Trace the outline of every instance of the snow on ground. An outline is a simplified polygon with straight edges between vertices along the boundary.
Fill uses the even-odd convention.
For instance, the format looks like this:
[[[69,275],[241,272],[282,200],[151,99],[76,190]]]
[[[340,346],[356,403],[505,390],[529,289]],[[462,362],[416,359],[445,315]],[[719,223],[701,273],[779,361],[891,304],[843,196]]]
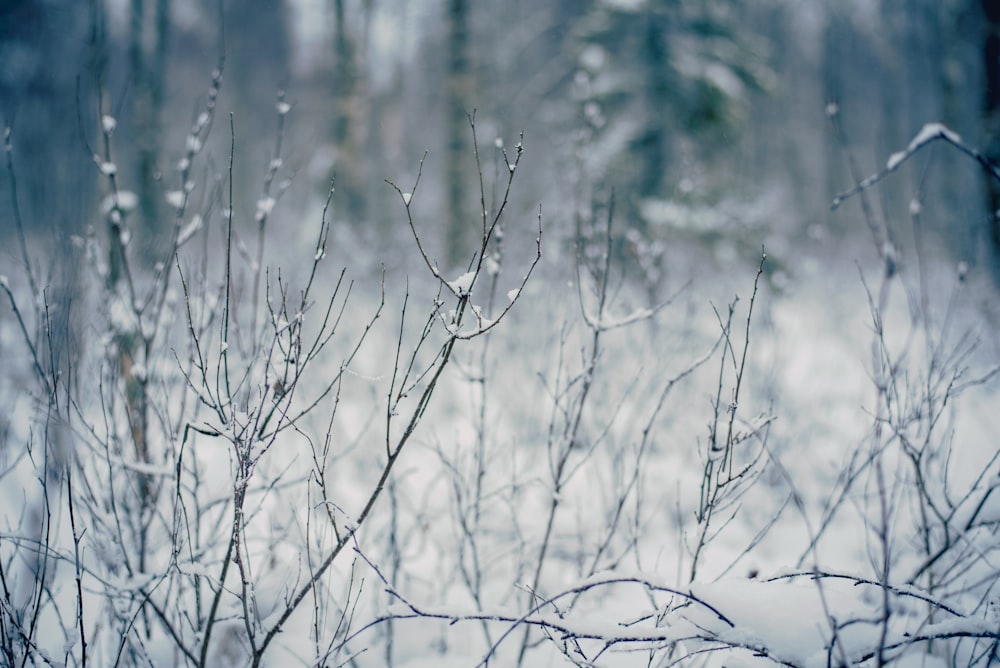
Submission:
[[[711,665],[827,665],[828,658],[864,663],[872,647],[887,646],[928,630],[976,635],[994,615],[997,495],[987,492],[996,477],[995,381],[942,401],[942,392],[973,382],[990,369],[989,352],[954,358],[967,329],[990,335],[966,299],[948,311],[958,276],[934,284],[932,320],[915,319],[911,276],[895,279],[876,321],[857,268],[777,258],[791,277],[779,291],[762,282],[751,321],[750,347],[738,401],[733,400],[755,270],[749,261],[739,285],[728,348],[715,345],[731,294],[702,278],[666,309],[632,321],[640,297],[624,290],[602,315],[588,310],[591,323],[626,323],[601,335],[599,354],[579,307],[576,281],[551,265],[521,291],[509,317],[485,337],[460,344],[375,510],[324,580],[320,596],[291,615],[274,645],[272,660],[306,664],[322,651],[315,628],[357,666],[428,666],[513,665],[524,647],[525,666],[566,665],[566,657],[608,667],[656,664],[684,657]],[[247,506],[247,556],[255,565],[252,610],[265,630],[281,618],[283,608],[334,543],[328,517],[351,529],[386,460],[386,402],[392,381],[403,289],[398,268],[387,276],[387,309],[346,371],[336,397],[278,440],[258,464]],[[225,535],[237,466],[225,440],[196,437],[188,452],[210,476],[186,493],[200,495],[199,532]],[[3,536],[25,531],[20,507],[38,513],[36,463],[9,446],[27,433],[24,398],[5,382],[4,401],[13,407],[6,440]],[[337,372],[374,311],[377,281],[361,274],[321,372],[301,388],[302,401]],[[218,666],[246,659],[239,582],[231,572],[213,656]],[[434,278],[413,278],[400,360],[410,358],[433,304]],[[208,542],[203,553],[184,553],[179,572],[214,583],[223,562],[220,544]],[[114,560],[113,534],[92,526],[83,541],[96,573]],[[964,544],[931,564],[942,580],[928,581],[921,537],[934,543],[953,531]],[[106,573],[105,583],[89,582],[87,619],[96,633],[114,633],[98,624],[102,596],[125,576]],[[488,277],[465,276],[450,284],[458,299],[472,289],[479,304]],[[908,653],[891,652],[898,665],[936,665],[923,644]],[[918,449],[931,509],[916,495],[911,446]],[[399,420],[411,414],[424,379],[411,375],[414,388],[396,404]],[[149,655],[174,660],[169,637],[154,634]],[[884,538],[889,541],[892,593],[880,586]],[[419,367],[434,363],[440,329],[416,355]],[[896,379],[882,396],[875,389],[883,358]],[[230,424],[199,417],[199,426],[223,431],[253,418],[243,413]],[[4,351],[19,345],[9,318],[0,323]],[[168,567],[171,541],[158,536],[161,551],[148,568]],[[872,356],[876,322],[883,326],[886,357]],[[735,438],[727,456],[711,447],[730,427]],[[317,473],[329,484],[329,502],[318,502]],[[335,631],[342,609],[351,611],[346,633]],[[878,271],[863,274],[877,301]],[[940,514],[921,535],[921,513]],[[404,432],[398,419],[390,425],[390,444]],[[316,452],[328,433],[330,448],[324,460]],[[316,306],[305,314],[306,327],[316,327]],[[62,555],[73,542],[62,530]],[[949,607],[930,611],[929,597]],[[498,296],[518,285],[500,282]],[[894,616],[884,621],[886,595]],[[110,527],[114,512],[99,509]],[[877,438],[875,414],[884,420]]]

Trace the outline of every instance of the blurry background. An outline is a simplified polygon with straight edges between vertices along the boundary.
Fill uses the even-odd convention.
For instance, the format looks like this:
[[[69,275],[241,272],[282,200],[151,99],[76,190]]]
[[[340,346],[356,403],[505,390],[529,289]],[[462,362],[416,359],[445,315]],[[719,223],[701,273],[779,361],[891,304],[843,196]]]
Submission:
[[[853,183],[848,155],[865,175],[878,169],[928,122],[942,122],[991,156],[999,152],[994,118],[1000,105],[999,9],[993,0],[764,0],[756,3],[727,0],[261,0],[3,0],[0,4],[0,112],[10,129],[23,219],[29,235],[52,240],[99,224],[103,183],[93,163],[101,113],[118,118],[114,156],[124,188],[136,192],[139,212],[131,221],[134,236],[152,256],[164,237],[164,199],[189,130],[223,50],[225,71],[212,155],[220,174],[228,164],[230,111],[236,131],[235,185],[238,216],[249,222],[276,142],[278,90],[292,106],[282,150],[292,189],[279,205],[293,218],[315,208],[336,175],[335,219],[340,233],[390,255],[393,243],[408,243],[396,196],[383,180],[411,183],[424,150],[428,152],[420,204],[424,219],[438,221],[433,252],[450,266],[465,264],[478,200],[467,113],[474,111],[485,163],[494,168],[501,144],[511,152],[523,130],[526,151],[517,205],[530,222],[541,202],[550,240],[569,240],[587,231],[613,188],[617,196],[616,243],[653,294],[675,278],[726,267],[739,258],[753,266],[762,242],[793,280],[790,257],[818,249],[820,254],[871,241],[856,200],[831,214],[830,199]],[[921,202],[920,236],[926,252],[998,277],[995,197],[980,168],[943,142],[926,149],[879,189],[873,204],[903,246],[914,239],[910,200]],[[9,178],[0,179],[0,235],[12,239]],[[842,126],[847,151],[838,141],[829,111]]]
[[[539,204],[545,225],[543,262],[499,331],[457,353],[404,470],[387,489],[392,508],[366,525],[374,560],[426,600],[510,601],[522,595],[525,571],[552,590],[607,549],[598,515],[633,495],[635,520],[621,523],[621,554],[687,569],[698,557],[676,548],[712,523],[695,516],[712,461],[705,436],[736,412],[724,348],[660,409],[657,396],[718,338],[725,308],[743,294],[734,321],[742,331],[750,290],[759,297],[739,420],[769,425],[767,453],[792,471],[789,485],[771,468],[699,577],[726,572],[762,527],[779,526],[744,564],[751,570],[785,564],[811,532],[787,501],[797,486],[816,516],[836,517],[827,538],[833,558],[871,568],[875,504],[867,447],[882,449],[882,402],[935,452],[922,461],[950,485],[956,468],[990,497],[998,428],[993,391],[958,410],[953,397],[999,357],[999,191],[975,162],[942,141],[925,147],[875,188],[831,211],[833,197],[884,166],[928,123],[941,122],[992,158],[1000,158],[1000,1],[989,0],[0,0],[0,122],[10,130],[9,168],[0,170],[0,283],[24,290],[13,183],[31,260],[37,337],[81,404],[81,426],[108,385],[128,387],[131,359],[113,357],[136,341],[115,313],[122,287],[112,279],[97,291],[91,266],[117,258],[107,242],[109,180],[94,162],[116,165],[118,189],[132,193],[125,227],[136,266],[164,262],[178,209],[166,196],[182,187],[180,166],[218,66],[225,70],[211,136],[193,164],[182,224],[203,217],[205,228],[177,264],[200,290],[207,331],[223,285],[225,209],[233,206],[238,261],[232,277],[235,301],[251,319],[246,369],[267,369],[255,339],[259,301],[245,298],[263,273],[266,290],[286,289],[311,270],[323,202],[335,178],[329,255],[317,281],[331,291],[343,262],[360,286],[343,321],[363,331],[383,287],[397,306],[404,290],[426,306],[439,287],[416,251],[400,196],[384,180],[410,191],[427,152],[412,208],[424,244],[447,278],[460,276],[479,242],[479,207],[495,209],[523,133],[524,147],[505,224],[505,265],[498,296],[517,285],[532,257]],[[406,305],[374,330],[347,378],[330,481],[350,509],[381,469],[382,448],[354,447],[380,438],[381,397],[387,397]],[[0,406],[0,457],[21,457],[33,431],[28,404],[37,381],[14,317],[0,310]],[[188,336],[176,279],[155,351],[145,350],[145,366],[192,402],[154,394],[164,416],[176,409],[193,422],[205,411],[178,374]],[[273,513],[259,529],[285,561],[270,561],[278,591],[306,550],[275,527],[295,526],[304,497],[274,489]],[[591,287],[612,274],[607,318],[638,312],[693,283],[674,306],[597,339],[579,313]],[[487,467],[503,491],[491,499],[475,534],[451,518],[470,509],[459,490],[479,488]],[[383,637],[387,656],[445,654],[445,642],[410,626],[395,651],[391,624]],[[300,480],[314,480],[306,441],[288,437],[270,467],[303,466]],[[900,273],[885,279],[880,307],[871,294],[888,264],[870,229],[891,240]],[[900,555],[938,535],[925,518],[913,533],[900,521]],[[987,590],[995,582],[993,525],[980,535]],[[465,547],[498,556],[463,583]],[[573,487],[564,487],[550,462],[573,450]],[[232,499],[229,477],[221,476],[193,493]],[[890,366],[901,408],[873,390]],[[267,213],[267,261],[254,256],[259,213]],[[604,267],[604,228],[614,193],[613,257]],[[900,498],[929,491],[908,472],[899,476]],[[169,466],[177,436],[156,411]],[[474,114],[485,195],[480,195],[469,115]],[[201,449],[210,466],[226,467],[224,450]],[[323,386],[347,367],[330,367],[308,382]],[[285,396],[284,385],[264,383],[260,397]],[[325,413],[303,430],[330,434]],[[262,342],[286,328],[261,322]],[[752,280],[767,248],[759,296]],[[110,160],[104,157],[103,133],[113,126]],[[928,572],[929,582],[951,587],[954,579]],[[649,458],[632,447],[651,434]],[[635,599],[624,598],[622,619],[635,614]],[[893,354],[878,355],[887,328]],[[573,274],[577,247],[585,269]],[[38,469],[20,478],[34,486]]]

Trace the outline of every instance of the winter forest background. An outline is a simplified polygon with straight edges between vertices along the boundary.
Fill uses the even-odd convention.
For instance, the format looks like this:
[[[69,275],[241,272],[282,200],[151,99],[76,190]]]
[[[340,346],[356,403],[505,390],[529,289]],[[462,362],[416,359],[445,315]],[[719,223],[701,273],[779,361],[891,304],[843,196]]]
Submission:
[[[0,190],[0,665],[21,666],[986,666],[1000,661],[1000,416],[997,411],[1000,300],[1000,5],[990,0],[503,0],[489,3],[464,0],[6,0],[0,3],[0,95],[5,151]]]

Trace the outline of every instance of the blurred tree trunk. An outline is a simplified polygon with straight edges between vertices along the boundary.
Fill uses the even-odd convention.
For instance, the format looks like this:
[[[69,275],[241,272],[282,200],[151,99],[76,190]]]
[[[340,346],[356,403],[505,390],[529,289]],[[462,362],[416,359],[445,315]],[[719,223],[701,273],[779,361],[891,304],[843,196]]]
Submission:
[[[333,88],[335,107],[333,117],[333,138],[339,144],[346,141],[350,134],[351,127],[350,106],[349,101],[353,95],[356,79],[354,57],[354,47],[346,23],[345,0],[333,0],[334,32],[334,65]]]
[[[383,96],[371,85],[364,85],[359,100],[367,121],[364,125],[363,144],[363,158],[358,170],[365,180],[358,192],[363,193],[362,211],[366,219],[381,237],[383,232],[388,229],[390,217],[387,199],[381,196],[385,191],[384,179],[389,172],[384,144],[383,129],[387,121],[387,111]],[[361,4],[362,14],[362,40],[359,54],[355,59],[365,68],[371,57],[371,33],[376,9],[374,0],[363,0]],[[366,77],[359,80],[366,81]]]
[[[131,31],[129,48],[130,82],[132,93],[132,117],[138,164],[138,206],[142,228],[137,236],[140,253],[147,260],[153,260],[167,229],[159,163],[163,146],[162,117],[166,71],[167,45],[170,31],[169,0],[142,0],[131,0]]]
[[[477,221],[470,216],[466,206],[467,200],[468,169],[470,164],[470,130],[467,115],[471,111],[467,106],[472,97],[472,76],[468,50],[469,22],[469,6],[466,0],[449,0],[447,10],[447,58],[446,137],[447,144],[446,167],[446,204],[445,255],[448,264],[453,267],[466,264],[473,250]]]
[[[844,86],[841,64],[844,60],[842,50],[847,30],[846,22],[835,7],[827,8],[822,35],[822,44],[820,60],[820,78],[828,116],[835,117],[840,114],[840,106],[843,96]],[[839,144],[835,133],[829,130],[822,135],[826,138],[823,146],[824,186],[823,190],[826,202],[831,201],[834,194],[844,189],[849,182],[849,175],[844,166],[843,148]],[[834,230],[838,228],[833,219],[829,206],[825,206],[827,221],[826,230]],[[831,118],[834,123],[842,122],[842,118]]]
[[[996,164],[1000,164],[1000,0],[982,0],[983,25],[984,29],[982,48],[984,81],[984,93],[982,101],[983,125],[985,137],[984,147],[985,155]],[[1000,217],[997,212],[1000,208],[1000,184],[993,178],[986,176],[987,205],[989,209],[990,232],[994,247],[1000,249]]]
[[[874,45],[878,59],[877,67],[873,67],[872,73],[881,83],[880,116],[876,137],[877,144],[868,153],[856,156],[864,170],[877,167],[881,158],[903,148],[915,134],[914,123],[920,124],[921,110],[910,107],[916,92],[926,93],[927,81],[914,81],[914,61],[923,60],[913,49],[915,28],[913,24],[921,16],[920,7],[904,8],[902,0],[886,0],[880,4],[879,29],[882,39]],[[880,210],[886,219],[886,223],[897,238],[899,234],[898,226],[908,224],[908,219],[899,212],[906,212],[907,198],[914,186],[901,174],[895,178],[884,180],[873,194],[881,204]],[[920,69],[924,79],[933,78],[930,73]],[[908,170],[905,174],[912,176],[912,171]]]
[[[93,96],[97,83],[92,70],[86,69],[92,56],[91,18],[96,10],[95,2],[54,3],[43,0],[0,0],[0,126],[10,128],[22,220],[28,234],[80,234],[88,221],[83,213],[90,210],[96,196],[96,171],[80,137],[78,111],[87,127],[93,119]],[[14,231],[10,203],[9,181],[5,174],[0,181],[0,231],[5,235]],[[80,95],[79,110],[75,98],[78,90]]]
[[[675,93],[670,77],[671,68],[670,63],[669,40],[670,31],[668,3],[658,3],[661,5],[646,13],[644,31],[639,56],[645,82],[646,104],[646,130],[637,138],[635,150],[640,157],[641,167],[637,177],[637,193],[640,198],[661,197],[668,178],[672,131],[667,126],[667,116],[663,111],[670,108],[670,96]],[[637,216],[635,220],[643,220]]]
[[[158,253],[169,228],[160,171],[163,143],[162,117],[166,67],[167,43],[170,23],[169,0],[132,0],[129,51],[130,81],[132,92],[132,118],[138,164],[137,186],[139,222],[141,227],[134,236],[138,242],[136,258],[149,265],[159,260]],[[136,365],[143,357],[140,337],[130,333],[115,332],[118,370],[124,387],[125,400],[136,459],[143,464],[151,461],[147,438],[150,410],[143,383],[134,372]],[[124,247],[113,241],[108,244],[110,270],[107,287],[115,291],[121,278],[116,263]],[[144,515],[152,502],[150,481],[143,473],[137,479],[140,513]],[[144,524],[140,530],[139,565],[144,570],[147,535]],[[113,235],[120,232],[109,222],[109,232]]]
[[[273,156],[277,126],[276,104],[279,92],[287,86],[290,78],[290,45],[287,0],[269,0],[250,4],[244,0],[227,0],[224,22],[226,79],[222,86],[235,100],[235,117],[238,154],[244,158],[237,161],[234,177],[237,191],[245,193],[242,202],[252,202],[261,190],[268,163]],[[211,4],[218,0],[207,0]]]
[[[368,218],[368,209],[365,161],[362,149],[367,137],[362,116],[364,95],[359,74],[358,49],[348,24],[349,19],[344,0],[332,0],[332,11],[334,23],[333,44],[334,59],[331,85],[332,99],[332,127],[331,131],[335,152],[333,170],[337,185],[337,200],[349,218],[362,221]],[[371,13],[371,0],[364,3],[365,11]]]
[[[953,0],[948,3],[944,33],[945,55],[940,69],[942,94],[943,115],[948,125],[964,137],[974,138],[977,146],[984,146],[984,98],[985,64],[983,56],[983,40],[968,36],[980,36],[984,22],[979,0]],[[949,236],[957,259],[983,266],[987,272],[992,270],[997,277],[1000,266],[997,262],[999,246],[993,243],[993,225],[981,221],[993,221],[988,208],[988,180],[980,167],[956,151],[946,151],[950,161],[944,167],[951,177],[944,201],[945,212],[956,212],[969,223],[961,227],[956,234],[947,229],[947,222],[941,226],[941,234]],[[970,97],[979,97],[981,104],[969,104]],[[953,214],[944,216],[946,221],[955,219]]]
[[[85,234],[98,195],[97,171],[81,140],[79,127],[91,128],[107,50],[101,2],[54,3],[41,0],[0,0],[0,127],[9,131],[11,176],[4,165],[0,185],[0,237],[4,242],[4,272],[30,272],[35,321],[44,324],[44,334],[40,329],[38,357],[48,378],[58,379],[57,390],[45,398],[50,402],[43,440],[50,449],[45,461],[48,475],[60,475],[73,440],[61,426],[70,408],[60,400],[71,393],[77,381],[79,348],[85,331],[77,314],[83,300],[81,254],[73,245],[73,236]],[[20,225],[25,235],[26,257],[22,256],[16,238],[14,197]],[[47,251],[36,250],[35,242],[40,242]]]

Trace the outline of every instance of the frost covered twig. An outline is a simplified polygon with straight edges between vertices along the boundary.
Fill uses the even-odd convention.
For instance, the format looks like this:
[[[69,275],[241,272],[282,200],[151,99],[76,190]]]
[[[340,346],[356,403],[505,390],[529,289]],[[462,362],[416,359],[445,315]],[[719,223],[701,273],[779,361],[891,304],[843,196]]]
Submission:
[[[697,577],[702,551],[708,543],[713,532],[718,530],[714,522],[717,513],[733,510],[723,522],[723,526],[735,517],[740,497],[753,484],[760,472],[759,464],[766,449],[766,439],[771,418],[765,420],[743,435],[736,430],[737,420],[747,363],[752,320],[760,282],[767,256],[762,248],[761,255],[747,312],[742,351],[737,355],[732,338],[732,332],[736,301],[730,304],[725,320],[713,306],[721,332],[722,349],[715,392],[712,402],[713,413],[704,457],[699,502],[695,515],[698,525],[694,545],[691,549],[691,564],[688,581],[694,582]],[[737,446],[752,437],[757,438],[761,443],[760,447],[743,458],[740,468],[734,471]],[[723,395],[727,367],[733,376],[730,400],[725,401]]]
[[[851,188],[835,195],[830,208],[835,210],[846,200],[870,188],[895,171],[921,149],[937,140],[943,140],[977,162],[994,179],[1000,181],[1000,168],[979,151],[963,142],[958,134],[940,123],[928,123],[915,135],[906,148],[891,155],[881,170],[859,181]]]
[[[515,159],[511,163],[505,150],[501,151],[508,167],[504,191],[495,212],[491,214],[486,205],[486,198],[474,114],[468,116],[471,130],[479,180],[482,228],[479,247],[473,255],[465,273],[450,281],[443,276],[436,261],[429,255],[413,218],[412,204],[420,182],[425,155],[420,161],[416,178],[410,191],[405,192],[392,181],[385,181],[399,194],[405,210],[408,225],[424,263],[434,278],[457,299],[457,305],[449,316],[443,319],[447,331],[458,339],[466,340],[478,337],[493,329],[511,310],[541,259],[542,223],[541,206],[538,211],[535,255],[519,285],[508,292],[508,303],[493,317],[485,316],[480,308],[471,301],[474,288],[481,275],[490,267],[490,250],[495,239],[502,235],[501,222],[507,209],[517,167],[523,153],[523,138],[517,142]],[[477,322],[471,330],[463,330],[460,325],[469,310]]]
[[[389,620],[416,619],[438,619],[449,623],[472,622],[504,626],[505,630],[492,644],[478,665],[486,666],[511,634],[521,627],[538,628],[565,639],[598,640],[607,647],[624,644],[642,647],[650,643],[673,643],[696,637],[691,635],[691,626],[675,627],[670,624],[646,625],[629,624],[613,620],[596,621],[555,614],[544,614],[544,610],[555,607],[563,599],[576,599],[585,594],[617,586],[634,585],[653,593],[666,594],[681,601],[674,610],[685,611],[688,605],[695,607],[720,625],[718,632],[703,628],[704,640],[720,640],[725,637],[724,629],[733,629],[736,625],[719,607],[688,589],[678,588],[653,575],[640,573],[624,574],[609,572],[596,573],[578,583],[567,586],[554,595],[537,599],[525,613],[516,616],[505,609],[494,610],[484,609],[472,611],[456,606],[437,608],[422,605],[409,599],[392,585],[378,567],[360,549],[355,548],[356,553],[368,564],[382,583],[388,595],[397,602],[396,608],[355,631],[345,642],[360,636],[372,628]]]
[[[261,196],[257,203],[254,217],[258,231],[256,259],[253,264],[253,283],[252,302],[255,306],[251,323],[250,330],[255,337],[257,330],[257,307],[259,303],[261,274],[263,270],[263,257],[265,245],[265,232],[267,223],[274,207],[291,182],[286,180],[279,184],[278,193],[272,194],[271,190],[273,182],[278,172],[283,166],[282,148],[284,139],[286,118],[292,107],[285,101],[285,91],[279,91],[276,104],[277,128],[273,153],[268,165]]]

